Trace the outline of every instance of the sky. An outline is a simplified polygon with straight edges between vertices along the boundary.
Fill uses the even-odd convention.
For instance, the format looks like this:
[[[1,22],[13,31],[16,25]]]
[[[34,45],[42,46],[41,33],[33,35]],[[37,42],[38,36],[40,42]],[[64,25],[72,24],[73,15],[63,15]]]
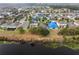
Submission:
[[[39,6],[40,4],[41,3],[0,3],[0,8],[9,7],[26,7],[35,6]],[[58,5],[63,6],[69,5],[70,6],[74,6],[78,7],[79,6],[79,2],[78,4],[76,3],[72,4],[74,3],[44,3],[46,4],[42,3],[41,4],[41,6],[52,5],[52,6],[55,5],[60,6]]]
[[[79,0],[0,0],[0,3],[79,3]]]

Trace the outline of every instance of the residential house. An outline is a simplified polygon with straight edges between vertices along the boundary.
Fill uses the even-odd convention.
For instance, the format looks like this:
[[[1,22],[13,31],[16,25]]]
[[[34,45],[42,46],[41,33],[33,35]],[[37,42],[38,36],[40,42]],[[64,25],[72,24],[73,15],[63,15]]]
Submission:
[[[68,25],[68,27],[79,27],[79,22],[69,22]]]
[[[64,22],[60,22],[58,23],[60,28],[65,28],[67,25],[68,24]]]
[[[22,27],[23,29],[27,29],[28,28],[30,23],[27,21],[24,22],[17,27]]]
[[[38,23],[36,22],[30,24],[30,28],[34,27],[38,27]]]
[[[2,28],[8,30],[15,30],[18,26],[20,24],[15,23],[11,23],[7,24],[9,23],[5,23],[1,25]]]
[[[56,21],[50,21],[52,22],[48,23],[48,28],[51,29],[57,29],[58,27],[58,25]]]

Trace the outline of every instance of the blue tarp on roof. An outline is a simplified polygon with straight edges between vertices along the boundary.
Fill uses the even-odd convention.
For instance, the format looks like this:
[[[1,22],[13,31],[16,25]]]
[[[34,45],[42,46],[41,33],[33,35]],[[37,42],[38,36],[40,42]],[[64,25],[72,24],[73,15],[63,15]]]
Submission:
[[[54,29],[58,28],[57,22],[51,21],[48,25],[49,30],[50,29]]]

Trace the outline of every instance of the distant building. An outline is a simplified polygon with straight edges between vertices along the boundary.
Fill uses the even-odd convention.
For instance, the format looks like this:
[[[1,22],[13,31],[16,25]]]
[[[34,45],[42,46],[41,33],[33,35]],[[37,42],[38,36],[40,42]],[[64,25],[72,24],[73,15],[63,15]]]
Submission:
[[[38,23],[36,22],[37,23],[32,23],[30,24],[30,28],[34,27],[38,27]]]
[[[69,22],[68,25],[70,27],[79,27],[79,23],[77,22]]]
[[[9,23],[5,23],[1,25],[2,28],[8,30],[15,30],[18,26],[20,24],[15,23],[7,24]]]
[[[61,28],[65,28],[67,25],[67,23],[63,22],[59,22],[59,27]]]
[[[24,22],[17,27],[22,27],[23,29],[27,29],[29,27],[29,23],[30,22],[26,21]]]

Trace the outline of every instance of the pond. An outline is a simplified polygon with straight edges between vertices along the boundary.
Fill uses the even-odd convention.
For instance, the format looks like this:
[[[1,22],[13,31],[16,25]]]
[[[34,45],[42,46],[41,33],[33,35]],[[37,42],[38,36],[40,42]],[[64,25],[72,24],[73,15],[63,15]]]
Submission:
[[[73,50],[67,47],[63,47],[65,46],[54,48],[46,47],[40,44],[30,43],[26,43],[24,44],[0,44],[0,55],[78,55],[79,53],[79,51],[77,50]]]

